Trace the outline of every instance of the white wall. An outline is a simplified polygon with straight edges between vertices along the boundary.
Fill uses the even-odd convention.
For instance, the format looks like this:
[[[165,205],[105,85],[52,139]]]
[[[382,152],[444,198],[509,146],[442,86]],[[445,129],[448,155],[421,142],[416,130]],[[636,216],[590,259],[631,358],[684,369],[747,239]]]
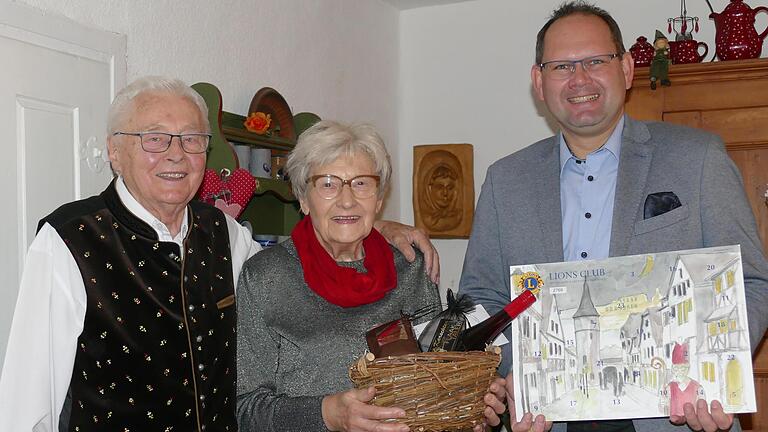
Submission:
[[[222,92],[225,110],[244,114],[255,91],[267,85],[280,91],[295,111],[312,111],[325,118],[372,122],[379,128],[392,154],[395,173],[392,191],[383,216],[413,223],[411,184],[413,144],[471,142],[474,146],[476,197],[489,164],[498,159],[552,133],[532,98],[529,77],[537,31],[561,0],[516,1],[510,0],[480,0],[400,11],[379,0],[109,0],[16,0],[21,3],[70,18],[83,24],[128,35],[128,81],[145,74],[165,74],[179,77],[189,82],[206,81],[216,84]],[[640,34],[652,38],[655,29],[666,30],[666,19],[679,13],[679,2],[666,0],[595,0],[612,13],[622,27],[627,49]],[[457,287],[467,241],[463,240],[437,240],[442,262],[442,289]],[[701,17],[698,38],[714,48],[714,26],[705,2],[688,1],[689,15]],[[727,0],[710,0],[718,12],[728,4]],[[756,26],[762,31],[768,21],[762,13]]]
[[[479,0],[470,2],[403,11],[400,18],[401,55],[399,116],[400,120],[400,157],[398,171],[402,185],[409,185],[412,173],[413,145],[433,143],[470,143],[474,145],[476,199],[488,166],[494,161],[553,133],[533,99],[530,83],[530,68],[534,61],[535,38],[538,31],[562,0],[542,0],[525,2],[505,0]],[[656,29],[666,32],[668,18],[679,14],[679,2],[666,0],[631,1],[627,0],[596,0],[597,4],[610,12],[621,26],[627,50],[640,34],[652,39]],[[467,240],[436,240],[442,263],[441,289],[457,289]],[[700,31],[695,37],[708,43],[712,49],[707,61],[714,52],[714,25],[705,2],[687,1],[688,15],[700,16]],[[413,222],[412,191],[406,186],[400,190],[401,220]],[[712,0],[713,7],[720,12],[727,4],[727,0]],[[760,17],[757,28],[762,32],[766,20]],[[754,6],[761,2],[749,2]]]
[[[141,75],[152,74],[175,76],[191,83],[205,81],[215,84],[221,91],[225,110],[245,115],[255,91],[266,85],[277,89],[290,104],[293,112],[311,111],[325,118],[354,122],[370,122],[376,125],[390,147],[393,159],[398,159],[396,105],[399,62],[398,51],[398,9],[379,0],[174,0],[17,0],[18,3],[41,9],[47,13],[60,14],[85,25],[127,35],[128,82]],[[398,218],[398,200],[391,200],[384,213],[387,218]]]

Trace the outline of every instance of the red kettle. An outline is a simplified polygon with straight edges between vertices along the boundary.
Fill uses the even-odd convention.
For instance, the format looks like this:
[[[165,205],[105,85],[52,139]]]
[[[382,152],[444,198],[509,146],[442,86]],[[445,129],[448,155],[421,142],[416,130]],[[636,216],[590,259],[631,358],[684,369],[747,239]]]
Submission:
[[[768,33],[768,26],[762,33],[758,34],[755,28],[755,15],[760,12],[768,13],[768,7],[760,6],[753,9],[741,0],[730,0],[730,4],[720,13],[713,12],[708,16],[715,21],[716,35],[715,39],[716,45],[716,55],[721,60],[729,60],[758,58],[761,53],[763,41]]]

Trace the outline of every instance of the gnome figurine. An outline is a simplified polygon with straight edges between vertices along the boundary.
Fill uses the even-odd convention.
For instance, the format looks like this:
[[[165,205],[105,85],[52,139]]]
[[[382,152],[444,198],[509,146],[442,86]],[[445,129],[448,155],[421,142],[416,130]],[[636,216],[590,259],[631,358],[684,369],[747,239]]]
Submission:
[[[656,90],[658,81],[663,86],[670,86],[671,84],[669,78],[670,52],[668,38],[661,32],[656,29],[654,44],[655,53],[650,66],[650,86],[652,90]]]

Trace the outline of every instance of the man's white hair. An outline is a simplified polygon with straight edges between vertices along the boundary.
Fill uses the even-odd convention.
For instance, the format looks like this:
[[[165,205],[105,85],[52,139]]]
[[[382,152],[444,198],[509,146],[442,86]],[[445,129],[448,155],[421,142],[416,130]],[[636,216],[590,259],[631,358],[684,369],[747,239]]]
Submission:
[[[113,100],[108,113],[108,119],[107,128],[108,136],[112,135],[120,129],[125,124],[127,116],[131,114],[133,106],[132,102],[140,95],[147,93],[166,93],[187,98],[195,104],[199,109],[202,115],[205,129],[203,132],[210,132],[210,125],[208,119],[208,109],[206,103],[201,95],[182,81],[178,79],[159,76],[145,76],[137,79],[127,86],[120,90]]]

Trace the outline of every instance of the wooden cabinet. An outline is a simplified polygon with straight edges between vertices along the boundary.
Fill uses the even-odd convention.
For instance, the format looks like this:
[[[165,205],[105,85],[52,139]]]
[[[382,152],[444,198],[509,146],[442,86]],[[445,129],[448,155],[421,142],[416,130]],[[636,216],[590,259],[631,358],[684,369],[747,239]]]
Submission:
[[[768,250],[768,206],[765,195],[768,183],[768,58],[761,59],[682,65],[673,65],[670,69],[671,87],[661,87],[654,91],[650,89],[648,68],[638,68],[626,105],[627,113],[635,119],[666,121],[704,129],[720,135],[723,139],[729,154],[741,171],[748,199],[755,215],[764,250]],[[745,430],[759,431],[768,430],[768,350],[765,341],[755,357],[754,370],[758,413],[740,417]]]
[[[197,83],[191,87],[202,95],[208,106],[212,137],[207,159],[206,168],[218,171],[225,169],[233,171],[238,167],[238,161],[230,142],[249,145],[255,148],[266,148],[284,154],[290,151],[295,145],[295,140],[278,137],[260,135],[247,131],[243,125],[245,117],[240,115],[222,111],[222,101],[220,92],[214,85],[207,83]],[[289,235],[294,226],[301,218],[299,204],[292,192],[289,182],[285,181],[257,177],[257,187],[251,200],[239,219],[250,221],[254,234]],[[293,130],[302,131],[319,119],[316,115],[309,113],[300,113],[295,116]]]

